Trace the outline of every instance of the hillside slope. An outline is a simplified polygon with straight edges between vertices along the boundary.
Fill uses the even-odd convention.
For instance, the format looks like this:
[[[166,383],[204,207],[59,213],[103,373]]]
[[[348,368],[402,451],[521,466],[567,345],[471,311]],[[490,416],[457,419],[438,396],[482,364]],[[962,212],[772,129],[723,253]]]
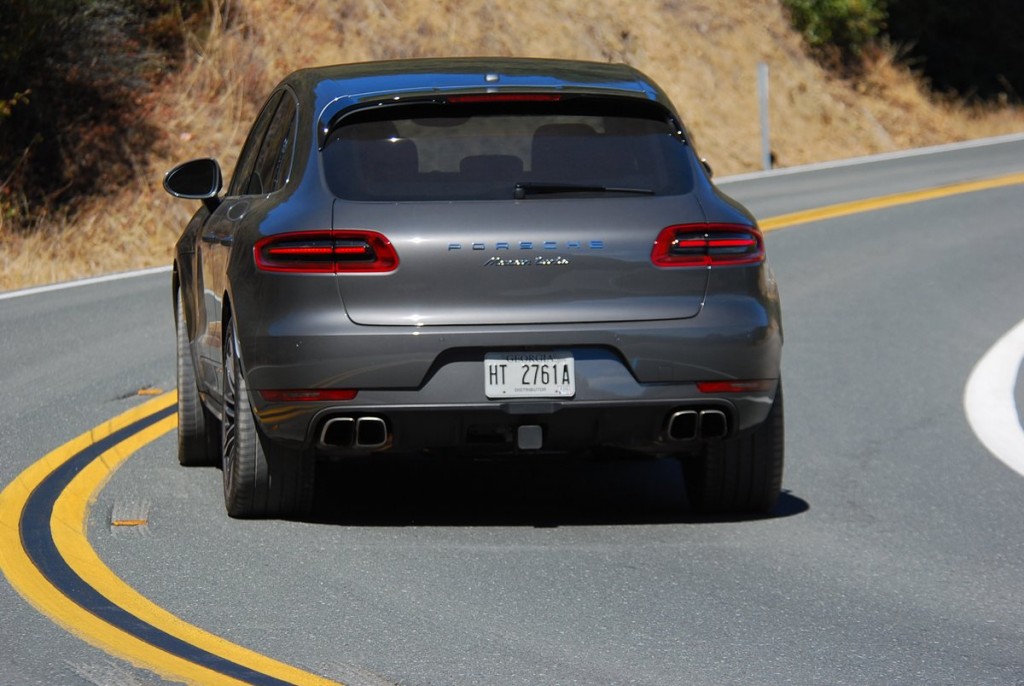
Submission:
[[[770,65],[772,147],[780,167],[1024,130],[1024,109],[1013,108],[983,112],[929,98],[914,78],[882,52],[857,83],[834,79],[805,55],[800,37],[791,30],[777,0],[304,0],[234,0],[221,6],[204,41],[189,40],[186,70],[170,77],[146,101],[146,113],[161,135],[150,158],[140,164],[139,175],[104,197],[92,199],[73,217],[56,218],[33,234],[17,235],[0,225],[0,290],[71,279],[106,272],[169,264],[174,240],[194,208],[191,203],[171,200],[161,189],[162,172],[179,160],[213,155],[230,171],[250,120],[272,86],[290,70],[311,65],[380,59],[457,55],[514,55],[626,62],[659,81],[682,112],[700,147],[719,175],[755,170],[760,166],[760,134],[756,92],[757,63]]]

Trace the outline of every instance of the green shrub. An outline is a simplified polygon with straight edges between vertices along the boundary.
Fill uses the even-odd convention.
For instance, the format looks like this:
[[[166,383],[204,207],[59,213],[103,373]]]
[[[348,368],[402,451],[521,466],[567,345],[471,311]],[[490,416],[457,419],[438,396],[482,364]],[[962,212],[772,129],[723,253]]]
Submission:
[[[827,60],[837,60],[846,68],[855,68],[859,62],[864,50],[884,32],[887,18],[886,0],[782,0],[784,7],[788,10],[792,24],[802,35],[811,49]]]

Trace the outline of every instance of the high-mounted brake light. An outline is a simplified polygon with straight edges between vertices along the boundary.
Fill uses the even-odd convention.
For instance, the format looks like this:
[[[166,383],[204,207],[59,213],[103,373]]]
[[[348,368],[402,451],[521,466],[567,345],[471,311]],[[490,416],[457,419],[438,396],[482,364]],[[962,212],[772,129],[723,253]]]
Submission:
[[[446,98],[449,103],[465,104],[498,102],[502,103],[517,102],[547,102],[558,101],[562,100],[562,95],[555,93],[486,93],[482,94],[450,95]]]
[[[652,262],[658,267],[697,267],[753,264],[760,263],[765,257],[763,236],[757,228],[749,225],[712,223],[708,224],[690,224],[669,226],[661,231],[654,243],[651,256]]]
[[[325,230],[288,233],[266,237],[256,243],[254,254],[257,267],[264,271],[310,273],[389,272],[397,268],[399,261],[397,253],[388,239],[378,232],[363,230]]]

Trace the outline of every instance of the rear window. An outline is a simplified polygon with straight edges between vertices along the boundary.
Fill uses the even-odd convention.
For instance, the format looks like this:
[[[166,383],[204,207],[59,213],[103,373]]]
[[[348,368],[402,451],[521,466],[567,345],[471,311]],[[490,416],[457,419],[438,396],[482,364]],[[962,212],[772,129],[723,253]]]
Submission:
[[[504,200],[519,197],[567,197],[619,195],[679,195],[690,191],[692,180],[687,148],[675,133],[672,124],[649,107],[633,108],[617,102],[588,104],[574,101],[526,105],[504,103],[464,106],[445,103],[381,107],[347,116],[330,134],[322,154],[329,188],[340,198],[359,201],[448,200]]]

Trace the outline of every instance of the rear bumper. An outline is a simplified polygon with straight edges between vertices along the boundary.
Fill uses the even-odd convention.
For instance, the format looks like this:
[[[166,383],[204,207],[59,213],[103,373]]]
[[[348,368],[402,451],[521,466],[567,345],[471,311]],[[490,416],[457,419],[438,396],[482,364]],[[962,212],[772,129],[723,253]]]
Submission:
[[[573,403],[569,401],[506,403],[494,406],[466,405],[362,408],[358,411],[334,407],[321,410],[310,417],[310,433],[304,442],[322,454],[343,456],[385,451],[401,452],[424,451],[462,452],[480,456],[540,451],[568,453],[604,448],[656,454],[691,450],[704,441],[723,438],[741,429],[743,421],[750,425],[763,421],[771,404],[766,394],[764,398],[744,397],[727,401],[720,398],[697,398],[690,400],[636,401],[628,403],[590,402]],[[352,432],[331,430],[341,422]]]
[[[262,431],[270,440],[331,452],[467,450],[479,453],[516,451],[540,443],[536,450],[573,451],[602,446],[649,452],[683,451],[702,438],[674,439],[668,423],[675,413],[712,411],[723,414],[730,434],[755,426],[767,417],[780,376],[782,335],[777,303],[749,297],[727,296],[708,300],[698,317],[686,320],[617,323],[612,327],[594,324],[487,327],[358,327],[340,313],[309,320],[296,316],[242,332],[240,338],[252,405]],[[484,391],[484,356],[491,351],[568,350],[574,354],[577,392],[572,399],[490,400]],[[275,389],[354,389],[358,394],[351,401],[270,403],[258,391]],[[709,394],[698,391],[697,381],[771,380],[762,392]],[[374,440],[324,447],[324,424],[334,419],[342,444],[361,419]],[[387,440],[376,440],[383,424]]]
[[[492,400],[485,398],[483,352],[462,351],[462,355],[437,366],[420,389],[362,389],[351,402],[268,402],[256,391],[250,401],[263,433],[273,440],[326,453],[353,454],[382,451],[464,450],[482,454],[537,450],[571,452],[602,447],[657,453],[688,450],[698,441],[723,437],[754,426],[765,420],[777,389],[776,377],[759,392],[703,394],[694,382],[640,384],[614,352],[602,349],[573,349],[576,360],[576,397],[569,399]],[[711,428],[719,415],[724,429]]]

